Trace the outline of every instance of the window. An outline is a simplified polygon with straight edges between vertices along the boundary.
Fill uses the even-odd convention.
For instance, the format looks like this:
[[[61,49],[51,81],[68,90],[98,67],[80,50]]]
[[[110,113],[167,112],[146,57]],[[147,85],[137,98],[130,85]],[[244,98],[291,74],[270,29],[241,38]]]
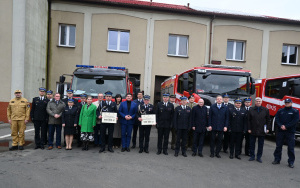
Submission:
[[[129,31],[113,30],[109,30],[108,33],[108,45],[107,50],[111,51],[128,52],[129,52],[129,40],[130,34],[129,36]]]
[[[245,46],[245,42],[244,41],[240,41],[228,40],[227,43],[227,49],[226,60],[240,61],[244,61]]]
[[[283,45],[282,50],[282,61],[281,59],[282,64],[286,64],[295,65],[297,64],[298,52],[298,47],[294,45]]]
[[[168,55],[173,56],[178,56],[187,57],[188,55],[188,36],[173,35],[169,35],[168,51]]]
[[[286,80],[278,79],[276,80],[271,80],[267,81],[265,88],[265,96],[278,99],[282,99],[284,95],[283,89],[282,86],[284,83],[285,82],[286,84]]]
[[[60,24],[59,27],[59,46],[71,47],[75,47],[76,31],[76,26],[74,25],[70,25]]]

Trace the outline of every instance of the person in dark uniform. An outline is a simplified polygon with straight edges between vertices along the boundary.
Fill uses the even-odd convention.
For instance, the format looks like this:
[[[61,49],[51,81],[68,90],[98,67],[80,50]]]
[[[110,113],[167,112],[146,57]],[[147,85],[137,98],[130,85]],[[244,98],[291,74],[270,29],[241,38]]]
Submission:
[[[177,131],[177,136],[175,152],[174,156],[177,157],[180,150],[180,145],[181,147],[182,155],[185,157],[187,157],[186,151],[186,147],[188,132],[191,127],[191,125],[192,109],[188,106],[187,105],[187,97],[181,97],[181,105],[175,108],[174,117],[174,126]]]
[[[223,149],[224,153],[228,153],[228,151],[227,151],[230,141],[230,132],[226,131],[225,133],[224,131],[223,147]],[[230,103],[229,102],[229,95],[226,93],[227,94],[223,95],[223,103],[227,108],[228,106],[228,109],[234,108],[234,105]]]
[[[88,102],[86,102],[87,98],[87,95],[85,94],[81,94],[80,97],[81,97],[81,101],[79,104],[79,101],[77,105],[78,111],[78,118],[77,123],[79,119],[79,115],[83,106]],[[80,138],[81,136],[81,128],[80,126],[76,126],[76,134],[73,136],[76,136],[77,142],[77,147],[81,147],[82,146],[82,142]]]
[[[163,94],[163,101],[158,103],[157,106],[156,115],[156,119],[158,134],[157,151],[157,155],[161,154],[162,150],[165,155],[168,155],[167,149],[168,149],[169,134],[170,132],[173,118],[174,110],[174,106],[169,101],[168,103],[169,98],[169,94]]]
[[[136,141],[137,133],[138,129],[141,124],[140,120],[139,122],[136,116],[135,123],[133,126],[132,141],[132,147],[130,148],[135,148],[136,146]],[[137,99],[132,102],[134,102],[138,105],[137,106],[141,104],[144,104],[143,97],[143,92],[141,91],[137,93]]]
[[[75,104],[74,106],[74,100],[72,99],[68,99],[68,107],[67,105],[62,113],[62,125],[64,128],[66,143],[66,150],[72,150],[73,135],[75,134],[79,116],[78,112],[78,108]]]
[[[113,144],[113,137],[114,127],[114,123],[103,123],[102,121],[100,129],[101,139],[101,148],[99,151],[100,153],[105,151],[106,141],[105,143],[106,134],[106,130],[108,130],[108,144],[107,142],[109,152],[114,152],[112,148]],[[103,113],[108,112],[113,113],[117,113],[117,107],[116,103],[112,101],[112,94],[114,94],[110,91],[108,91],[105,93],[105,97],[106,101],[103,101],[102,112],[102,113],[99,113],[99,111],[97,111],[97,116],[102,116],[102,114]],[[103,117],[99,118],[102,119],[102,118]]]
[[[194,130],[192,129],[191,128],[188,132],[188,136],[186,148],[191,148],[193,151],[193,140]],[[195,99],[194,95],[192,95],[188,97],[188,101],[189,101],[187,104],[192,110],[194,106],[197,106],[197,103],[193,101],[195,101]]]
[[[230,133],[230,159],[233,159],[233,155],[235,154],[235,158],[240,159],[242,158],[239,156],[241,153],[242,138],[245,131],[246,133],[247,129],[247,113],[245,109],[241,108],[242,104],[242,100],[240,99],[236,99],[235,102],[235,107],[233,108],[229,108],[229,123],[228,130]]]
[[[228,115],[228,107],[221,103],[223,99],[221,95],[216,96],[216,103],[211,106],[209,112],[209,125],[208,130],[211,131],[210,148],[211,155],[209,156],[213,158],[215,155],[217,158],[221,158],[220,154],[219,156],[219,152],[220,152],[222,147],[222,143],[223,133],[227,131],[228,123],[229,119]],[[216,149],[215,146],[215,141],[216,143]]]
[[[139,153],[141,153],[144,151],[145,153],[149,153],[149,140],[151,129],[151,127],[155,125],[155,124],[151,125],[140,125],[139,130],[139,149],[140,147]],[[150,100],[150,96],[149,95],[145,95],[144,98],[144,104],[140,104],[138,107],[137,116],[139,121],[140,121],[141,123],[142,119],[141,115],[151,114],[155,114],[154,111],[154,106],[151,104],[149,104]]]
[[[245,137],[245,150],[244,148],[245,154],[246,156],[250,156],[250,133],[249,135],[248,131],[246,131],[243,136],[242,141],[243,144],[243,140]],[[251,98],[245,98],[244,101],[244,106],[245,104],[244,108],[246,111],[247,114],[248,112],[252,107],[251,106]],[[241,150],[239,151],[242,151],[242,146],[241,144]]]
[[[271,164],[280,164],[282,152],[282,148],[285,138],[288,146],[288,165],[290,168],[294,168],[295,154],[294,150],[295,144],[295,132],[297,124],[299,121],[299,111],[296,109],[292,107],[292,100],[288,98],[283,102],[285,103],[285,107],[281,109],[278,110],[275,117],[275,122],[278,129],[278,131],[276,137],[276,148],[274,152],[274,160]]]
[[[174,127],[172,125],[171,127],[171,149],[174,150],[175,150],[176,138],[176,131]],[[173,104],[174,107],[174,111],[176,107],[180,105],[176,103],[176,95],[170,95],[170,103]]]
[[[42,148],[40,149],[44,149],[44,143],[46,139],[45,137],[47,133],[47,117],[48,117],[46,109],[47,107],[48,101],[49,101],[45,96],[46,89],[42,87],[40,88],[39,89],[39,95],[41,96],[33,98],[32,103],[32,108],[30,114],[33,124],[34,122],[35,134],[35,149]]]
[[[192,156],[196,156],[198,149],[198,155],[201,157],[203,157],[202,151],[203,147],[203,144],[205,136],[206,129],[208,125],[208,112],[207,108],[204,104],[204,100],[199,98],[198,105],[192,108],[192,122],[191,124],[194,131],[193,140],[194,138],[193,145],[193,152]]]
[[[47,93],[47,99],[50,101],[52,101],[53,97],[53,91],[51,90],[49,90],[45,93]]]
[[[250,157],[249,161],[254,161],[255,159],[255,143],[257,139],[258,141],[258,147],[256,159],[259,163],[263,163],[262,162],[261,158],[263,153],[264,140],[265,136],[269,131],[271,120],[270,122],[269,110],[261,105],[262,103],[262,99],[258,97],[255,100],[255,107],[251,108],[247,114],[248,126],[248,131],[250,134]]]
[[[78,101],[78,100],[74,98],[73,97],[73,91],[74,90],[70,89],[65,91],[67,91],[67,97],[61,100],[66,104],[64,105],[68,106],[68,99],[73,99],[74,101],[74,105],[76,105],[77,107]]]

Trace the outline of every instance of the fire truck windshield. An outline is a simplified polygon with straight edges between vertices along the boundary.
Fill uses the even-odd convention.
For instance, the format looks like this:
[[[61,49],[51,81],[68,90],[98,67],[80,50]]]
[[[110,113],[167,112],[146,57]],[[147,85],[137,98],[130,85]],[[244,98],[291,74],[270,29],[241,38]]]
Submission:
[[[74,91],[74,95],[76,96],[80,95],[84,93],[88,95],[95,96],[97,96],[99,92],[100,93],[104,93],[107,91],[111,91],[113,94],[114,97],[117,94],[121,94],[122,97],[125,97],[126,93],[126,82],[125,77],[104,77],[100,79],[98,78],[94,78],[81,76],[79,77],[74,75],[72,83],[72,88]]]
[[[247,77],[242,76],[238,75],[223,75],[211,74],[207,76],[204,76],[204,74],[197,74],[196,81],[196,89],[197,93],[210,94],[223,94],[225,93],[233,95],[248,95],[250,94],[246,92],[249,91],[249,78]]]

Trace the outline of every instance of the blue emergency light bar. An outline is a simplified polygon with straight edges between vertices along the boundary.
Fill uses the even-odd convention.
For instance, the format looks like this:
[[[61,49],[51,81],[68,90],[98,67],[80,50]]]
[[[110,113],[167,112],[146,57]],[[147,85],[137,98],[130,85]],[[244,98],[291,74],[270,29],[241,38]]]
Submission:
[[[81,68],[104,68],[111,69],[124,70],[127,68],[124,67],[120,67],[106,66],[100,66],[86,65],[76,65],[76,67]]]

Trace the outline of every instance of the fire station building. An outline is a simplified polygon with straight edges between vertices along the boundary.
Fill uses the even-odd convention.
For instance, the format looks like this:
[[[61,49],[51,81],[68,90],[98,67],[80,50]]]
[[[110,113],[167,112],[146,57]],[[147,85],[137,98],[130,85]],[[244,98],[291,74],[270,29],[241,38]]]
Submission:
[[[300,42],[300,21],[264,16],[241,15],[197,10],[185,6],[156,3],[150,1],[122,0],[28,0],[20,7],[22,0],[5,0],[0,2],[0,24],[9,26],[0,28],[0,33],[6,41],[0,43],[1,48],[6,50],[0,52],[1,65],[5,65],[8,69],[0,69],[1,80],[6,80],[0,92],[0,99],[1,109],[9,101],[15,89],[22,89],[24,97],[30,101],[38,92],[38,87],[43,86],[55,91],[57,87],[59,76],[65,74],[72,74],[77,65],[120,66],[128,68],[130,75],[141,80],[141,89],[146,94],[150,94],[153,103],[160,99],[160,83],[170,76],[188,69],[205,64],[217,64],[235,66],[240,66],[251,71],[254,78],[265,78],[300,73],[300,64],[298,55]],[[22,10],[26,16],[23,20],[25,24],[21,33],[15,31],[20,21],[16,19],[18,9]],[[67,77],[66,89],[71,80]],[[39,5],[45,9],[33,9]],[[0,121],[8,121],[2,115]],[[16,40],[19,34],[23,40]],[[34,5],[28,2],[40,2]],[[17,73],[14,68],[18,68]]]

